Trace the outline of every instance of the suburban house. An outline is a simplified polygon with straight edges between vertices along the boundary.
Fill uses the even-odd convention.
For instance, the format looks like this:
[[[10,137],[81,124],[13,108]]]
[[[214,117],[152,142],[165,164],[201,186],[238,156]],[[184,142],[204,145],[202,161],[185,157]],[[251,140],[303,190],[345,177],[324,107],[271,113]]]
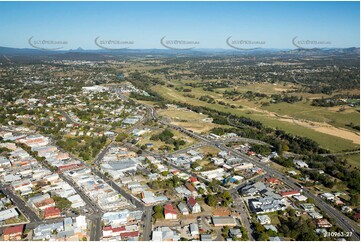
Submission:
[[[193,197],[197,197],[198,196],[198,192],[197,191],[193,185],[189,183],[186,183],[185,186],[191,193],[191,194]]]
[[[268,178],[267,177],[266,181],[271,184],[273,185],[277,185],[280,184],[280,180],[276,178],[272,177]]]
[[[192,223],[189,225],[190,231],[190,232],[193,238],[194,237],[199,236],[199,229],[198,224],[194,223]]]
[[[188,198],[187,204],[189,208],[191,211],[191,213],[199,213],[201,212],[201,208],[197,201],[196,201],[194,197],[192,197],[192,196]]]
[[[4,232],[3,233],[3,237],[5,241],[17,241],[21,240],[22,235],[23,233],[24,225],[17,225],[19,226],[14,226],[5,228]]]
[[[178,204],[178,208],[182,215],[189,215],[189,211],[186,205],[182,202],[181,202]]]
[[[293,160],[294,165],[298,168],[308,168],[308,164],[301,160]]]
[[[49,207],[44,210],[44,218],[47,219],[56,218],[61,216],[61,210],[59,208],[53,207]]]
[[[172,203],[169,203],[164,206],[164,213],[165,219],[171,219],[169,220],[176,219],[177,219],[177,212],[175,208],[173,207]]]
[[[333,194],[329,193],[324,193],[320,195],[321,197],[322,198],[329,201],[335,201],[335,196]]]
[[[296,196],[300,196],[301,194],[299,190],[291,190],[293,191],[280,192],[280,195],[283,197],[289,197]]]
[[[263,225],[267,224],[270,224],[271,222],[271,220],[269,216],[267,215],[260,215],[257,217],[257,221],[261,224]]]
[[[332,227],[332,224],[326,219],[318,219],[316,222],[317,226],[320,228],[328,228]]]

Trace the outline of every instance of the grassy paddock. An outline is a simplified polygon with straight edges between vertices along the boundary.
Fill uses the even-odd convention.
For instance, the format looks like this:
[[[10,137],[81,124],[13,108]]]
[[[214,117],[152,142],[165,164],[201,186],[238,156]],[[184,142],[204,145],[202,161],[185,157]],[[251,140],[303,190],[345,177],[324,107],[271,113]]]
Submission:
[[[344,139],[339,137],[319,132],[307,127],[301,126],[291,122],[288,122],[277,119],[277,117],[273,117],[263,114],[259,112],[248,111],[243,109],[226,107],[218,104],[212,104],[205,102],[199,100],[194,98],[185,97],[179,92],[171,88],[163,86],[157,86],[152,89],[157,92],[165,98],[171,100],[182,102],[197,106],[202,106],[207,107],[212,109],[250,118],[262,122],[266,126],[274,128],[279,128],[293,134],[302,136],[307,137],[314,140],[319,143],[321,147],[328,149],[332,151],[341,151],[347,149],[352,149],[360,147],[349,140]]]

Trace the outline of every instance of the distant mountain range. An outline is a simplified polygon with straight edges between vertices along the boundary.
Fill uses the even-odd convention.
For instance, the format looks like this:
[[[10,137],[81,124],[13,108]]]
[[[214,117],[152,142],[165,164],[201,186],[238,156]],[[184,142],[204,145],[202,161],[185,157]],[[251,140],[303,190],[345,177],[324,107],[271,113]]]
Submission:
[[[200,49],[182,50],[160,49],[134,49],[112,50],[106,50],[102,49],[96,50],[85,50],[81,48],[70,50],[43,50],[31,48],[18,48],[0,47],[0,61],[4,59],[8,60],[13,58],[17,60],[22,58],[39,59],[68,59],[91,60],[108,59],[114,57],[125,55],[126,56],[168,55],[185,55],[194,56],[201,55],[199,56],[210,55],[265,55],[295,55],[295,54],[304,56],[335,55],[360,55],[360,48],[353,47],[349,48],[306,49],[261,49],[247,50],[225,49]]]

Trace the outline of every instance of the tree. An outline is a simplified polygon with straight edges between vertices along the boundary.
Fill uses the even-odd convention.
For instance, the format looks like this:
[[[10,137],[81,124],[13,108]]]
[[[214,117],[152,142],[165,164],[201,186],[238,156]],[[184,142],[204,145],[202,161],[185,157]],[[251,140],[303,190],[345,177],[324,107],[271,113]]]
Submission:
[[[163,206],[159,205],[156,205],[154,208],[154,210],[157,214],[157,212],[162,213],[163,211]]]
[[[205,200],[205,203],[210,206],[213,207],[217,205],[217,200],[215,196],[213,195],[208,195]]]
[[[68,199],[57,196],[54,196],[52,197],[55,202],[56,206],[57,207],[62,210],[70,208],[72,204]]]

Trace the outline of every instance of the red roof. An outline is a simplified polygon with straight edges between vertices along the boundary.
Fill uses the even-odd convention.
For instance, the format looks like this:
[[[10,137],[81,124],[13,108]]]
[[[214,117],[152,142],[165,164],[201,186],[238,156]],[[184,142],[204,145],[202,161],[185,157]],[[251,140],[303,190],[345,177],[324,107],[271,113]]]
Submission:
[[[125,231],[125,227],[123,226],[121,227],[114,228],[113,227],[112,232],[118,232]]]
[[[80,167],[84,166],[80,164],[70,164],[68,165],[60,166],[58,167],[58,171],[62,172],[63,171],[74,169]]]
[[[275,184],[281,183],[280,182],[277,178],[271,177],[269,178],[267,178],[267,182]]]
[[[60,216],[61,212],[62,211],[58,208],[54,207],[49,207],[47,208],[46,208],[44,212],[44,216],[45,218],[57,216]]]
[[[25,225],[17,225],[19,226],[14,226],[5,228],[5,229],[3,233],[5,235],[10,235],[20,233],[22,233],[24,226]]]
[[[120,235],[122,239],[133,237],[135,237],[139,236],[139,231],[134,231],[132,232],[127,232],[123,233]]]
[[[190,183],[186,183],[185,186],[188,190],[192,192],[196,192],[196,191],[195,187],[191,184]]]
[[[188,198],[188,204],[192,207],[198,202],[194,199],[195,198],[191,196],[191,197]]]
[[[280,195],[283,197],[297,195],[301,194],[300,193],[300,191],[298,190],[291,190],[293,191],[281,192],[280,191]]]
[[[354,215],[355,220],[356,219],[360,219],[360,213],[358,213]]]
[[[107,226],[103,228],[103,231],[107,231],[112,230],[112,227],[111,226]]]
[[[198,181],[196,177],[193,177],[189,178],[189,181],[193,183]]]
[[[169,214],[167,213],[173,214],[177,214],[177,212],[171,203],[167,204],[164,206],[164,214]]]

